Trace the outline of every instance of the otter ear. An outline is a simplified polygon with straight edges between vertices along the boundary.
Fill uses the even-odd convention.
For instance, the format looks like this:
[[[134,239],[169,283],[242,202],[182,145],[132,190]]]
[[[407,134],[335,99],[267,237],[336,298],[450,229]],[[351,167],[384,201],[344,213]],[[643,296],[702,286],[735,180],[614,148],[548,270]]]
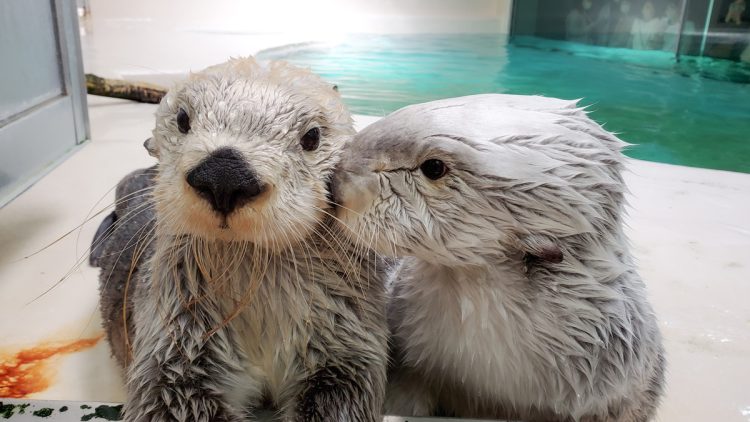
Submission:
[[[555,240],[547,236],[530,234],[523,236],[518,239],[518,245],[520,250],[532,258],[543,261],[553,263],[558,263],[562,262],[564,257],[562,250]]]
[[[152,157],[159,158],[158,149],[155,144],[153,137],[149,137],[143,144],[144,147]]]

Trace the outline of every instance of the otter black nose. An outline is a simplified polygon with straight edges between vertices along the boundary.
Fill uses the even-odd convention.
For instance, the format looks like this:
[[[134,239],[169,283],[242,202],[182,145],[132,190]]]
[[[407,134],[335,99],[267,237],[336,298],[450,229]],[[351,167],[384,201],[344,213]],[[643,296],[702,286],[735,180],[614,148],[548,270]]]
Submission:
[[[208,201],[217,212],[227,215],[237,208],[250,201],[264,190],[258,179],[245,160],[238,151],[228,148],[223,148],[214,152],[187,174],[187,182],[204,198]]]

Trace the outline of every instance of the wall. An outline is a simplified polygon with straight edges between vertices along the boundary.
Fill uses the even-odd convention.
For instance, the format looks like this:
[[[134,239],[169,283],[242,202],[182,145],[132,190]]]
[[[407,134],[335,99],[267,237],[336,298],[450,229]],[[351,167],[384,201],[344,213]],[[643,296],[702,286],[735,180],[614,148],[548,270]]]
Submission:
[[[459,33],[463,32],[508,33],[512,0],[384,0],[378,1],[356,0],[320,0],[316,1],[290,0],[251,1],[247,0],[217,0],[211,1],[189,0],[90,0],[92,13],[98,15],[97,19],[124,24],[147,21],[178,27],[182,29],[218,32],[297,32],[317,34],[324,33]]]

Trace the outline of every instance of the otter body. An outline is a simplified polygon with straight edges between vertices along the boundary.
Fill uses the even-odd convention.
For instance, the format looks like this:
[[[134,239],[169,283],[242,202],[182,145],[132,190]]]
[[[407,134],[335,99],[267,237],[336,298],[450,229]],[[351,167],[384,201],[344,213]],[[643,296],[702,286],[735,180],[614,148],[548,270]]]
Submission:
[[[621,175],[624,159],[620,150],[625,144],[596,124],[573,102],[545,98],[504,95],[481,95],[450,99],[406,107],[362,130],[346,148],[335,183],[341,224],[362,239],[372,239],[375,248],[386,255],[405,257],[391,276],[388,316],[392,333],[394,366],[390,370],[386,413],[421,416],[432,415],[553,421],[648,421],[653,415],[663,392],[665,360],[660,333],[642,281],[634,267],[622,226],[624,184]]]
[[[166,248],[159,248],[157,236],[157,249],[149,267],[150,275],[135,289],[132,307],[135,331],[126,416],[145,411],[147,420],[237,420],[257,409],[271,407],[289,420],[310,421],[336,420],[373,421],[380,414],[385,376],[386,333],[382,284],[377,283],[376,257],[360,257],[358,268],[351,268],[338,251],[331,251],[328,240],[310,238],[304,250],[291,250],[264,258],[264,251],[237,251],[238,245],[206,242],[197,255],[211,254],[211,261],[200,262],[190,244],[171,238]],[[227,324],[227,317],[238,311],[238,304],[242,311]],[[217,278],[209,280],[203,274],[216,274]],[[252,289],[252,300],[248,300],[247,290]],[[225,272],[232,276],[217,276]]]
[[[113,355],[122,369],[126,368],[130,356],[129,341],[133,338],[132,327],[132,310],[133,294],[143,279],[142,273],[148,260],[153,254],[153,233],[155,221],[155,213],[151,196],[157,170],[155,166],[145,169],[140,169],[130,173],[117,184],[115,195],[116,199],[115,208],[102,222],[93,240],[90,255],[90,265],[100,268],[100,309],[106,335]]]
[[[379,421],[384,395],[387,355],[387,335],[382,265],[376,255],[351,244],[337,234],[330,220],[327,185],[343,144],[352,134],[351,120],[337,93],[315,75],[283,63],[259,64],[250,59],[240,59],[199,72],[169,92],[159,106],[154,137],[146,142],[146,149],[159,160],[148,194],[140,197],[144,209],[153,209],[152,230],[147,233],[143,254],[131,253],[128,265],[139,274],[110,271],[117,264],[95,257],[101,267],[102,314],[111,344],[124,337],[125,344],[112,344],[116,357],[126,364],[128,395],[124,413],[126,421],[239,421],[251,418],[257,408],[271,408],[285,421]],[[105,221],[118,236],[100,238],[104,250],[123,249],[123,244],[107,246],[137,229],[128,225],[131,219],[114,217]],[[123,306],[128,316],[118,318],[116,306]],[[118,204],[127,194],[125,188],[118,190]],[[126,179],[120,186],[132,186]]]

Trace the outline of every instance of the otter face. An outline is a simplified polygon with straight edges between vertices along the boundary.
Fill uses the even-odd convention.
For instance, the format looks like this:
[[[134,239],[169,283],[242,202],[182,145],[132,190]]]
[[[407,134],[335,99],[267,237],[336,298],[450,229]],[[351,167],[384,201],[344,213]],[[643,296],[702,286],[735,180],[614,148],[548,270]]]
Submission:
[[[190,76],[188,80],[171,90],[162,101],[156,114],[156,126],[146,147],[159,161],[159,173],[154,193],[160,229],[175,235],[193,235],[207,240],[246,241],[273,248],[287,247],[306,237],[323,218],[328,207],[328,184],[344,140],[353,133],[351,120],[336,91],[312,73],[278,61],[263,67],[251,59],[236,59]]]
[[[602,130],[592,121],[562,100],[489,95],[444,100],[407,107],[384,118],[364,129],[345,145],[333,185],[339,223],[350,232],[352,239],[390,256],[414,256],[432,263],[450,265],[478,265],[504,258],[516,260],[528,255],[552,262],[563,259],[557,239],[583,233],[601,233],[612,231],[621,200],[621,181],[617,174],[620,142]],[[538,105],[543,111],[523,109]]]
[[[350,231],[352,239],[389,256],[415,256],[427,261],[452,265],[476,264],[481,262],[483,253],[508,237],[506,228],[515,225],[511,213],[500,210],[488,199],[484,190],[489,187],[483,173],[477,173],[472,148],[440,135],[424,138],[405,127],[394,131],[391,122],[380,121],[366,128],[344,147],[343,156],[333,182],[339,224]]]

